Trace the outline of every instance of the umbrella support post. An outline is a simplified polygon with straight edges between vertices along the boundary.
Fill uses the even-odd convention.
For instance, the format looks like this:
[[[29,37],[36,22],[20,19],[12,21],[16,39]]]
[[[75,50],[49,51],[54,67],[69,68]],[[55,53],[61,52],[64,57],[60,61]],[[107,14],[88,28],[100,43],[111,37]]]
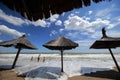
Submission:
[[[118,64],[113,54],[111,49],[109,48],[110,53],[113,59],[117,69],[118,69],[118,70],[120,73],[120,69]]]
[[[20,52],[22,48],[18,48],[18,51],[14,60],[12,67],[12,69],[15,67],[16,63],[17,60]]]
[[[61,72],[65,72],[63,70],[63,50],[61,50]]]

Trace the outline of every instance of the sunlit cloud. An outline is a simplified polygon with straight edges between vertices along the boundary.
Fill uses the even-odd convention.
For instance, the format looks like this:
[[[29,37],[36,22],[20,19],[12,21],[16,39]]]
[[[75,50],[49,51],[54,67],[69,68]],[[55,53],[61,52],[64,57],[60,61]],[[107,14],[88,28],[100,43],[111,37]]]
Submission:
[[[53,16],[52,14],[50,18],[49,18],[51,22],[54,22],[58,19],[59,15],[58,14],[54,14]]]
[[[56,25],[60,25],[58,26],[62,25],[62,21],[61,20],[57,20],[55,24]]]
[[[0,19],[12,24],[18,26],[22,26],[20,25],[24,24],[24,21],[20,18],[10,15],[8,15],[0,9]]]
[[[44,20],[38,19],[40,20],[29,22],[31,23],[35,26],[38,26],[45,27],[49,24]]]
[[[4,25],[0,25],[0,33],[10,35],[14,37],[19,37],[23,35],[24,33],[25,35],[25,33],[17,31],[17,30],[9,28],[8,27]]]
[[[30,21],[26,19],[24,19],[11,15],[9,15],[4,12],[0,9],[0,20],[3,20],[7,22],[16,26],[22,26],[24,24],[29,25],[33,24],[31,25],[38,26],[45,27],[49,26],[49,23],[44,20],[38,19],[40,20],[34,21]]]
[[[94,32],[96,28],[98,28],[106,26],[111,27],[109,26],[115,27],[111,25],[113,24],[110,23],[110,21],[101,19],[102,18],[97,18],[97,19],[93,21],[89,21],[83,18],[76,15],[71,17],[70,15],[67,20],[64,21],[64,23],[65,29],[70,30],[78,30],[83,31]]]

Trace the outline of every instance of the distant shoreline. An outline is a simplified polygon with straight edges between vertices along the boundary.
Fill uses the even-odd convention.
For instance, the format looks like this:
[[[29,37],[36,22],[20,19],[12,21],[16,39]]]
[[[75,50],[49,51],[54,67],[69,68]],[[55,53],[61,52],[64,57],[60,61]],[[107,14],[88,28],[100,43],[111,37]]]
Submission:
[[[22,52],[19,54],[60,54],[60,52]],[[111,54],[109,52],[107,53],[87,53],[75,52],[64,52],[64,56],[66,54],[70,54],[73,55],[71,54],[76,55],[82,54],[80,55],[85,54]],[[18,52],[0,52],[0,54],[16,54]],[[120,54],[120,52],[116,52],[118,53],[113,53],[116,54]]]

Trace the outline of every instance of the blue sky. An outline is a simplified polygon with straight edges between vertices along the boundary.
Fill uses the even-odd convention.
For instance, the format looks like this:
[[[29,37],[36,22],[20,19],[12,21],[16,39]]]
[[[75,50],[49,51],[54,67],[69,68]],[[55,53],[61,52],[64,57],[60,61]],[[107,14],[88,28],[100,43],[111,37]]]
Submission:
[[[58,14],[54,14],[54,16],[51,12],[51,17],[47,19],[40,19],[36,21],[30,21],[22,17],[18,12],[8,9],[4,4],[0,3],[0,41],[4,41],[14,39],[19,37],[26,33],[27,37],[28,40],[29,38],[29,41],[39,49],[35,51],[37,52],[41,52],[52,51],[43,47],[42,45],[50,40],[54,39],[62,35],[80,44],[78,48],[71,50],[74,52],[100,52],[108,52],[107,50],[89,49],[89,48],[93,43],[96,40],[100,39],[102,35],[101,33],[101,29],[104,27],[106,28],[108,37],[109,36],[116,37],[120,37],[120,8],[119,3],[120,5],[120,0],[113,0],[109,2],[106,1],[105,3],[104,1],[97,4],[93,3],[88,7],[84,7],[79,9],[75,9],[71,11],[65,12],[60,15]],[[0,47],[0,52],[9,51],[7,52],[16,51],[16,49],[12,48],[8,48]],[[120,48],[118,48],[114,50],[116,52],[120,52]],[[30,50],[23,50],[26,51],[32,51]]]

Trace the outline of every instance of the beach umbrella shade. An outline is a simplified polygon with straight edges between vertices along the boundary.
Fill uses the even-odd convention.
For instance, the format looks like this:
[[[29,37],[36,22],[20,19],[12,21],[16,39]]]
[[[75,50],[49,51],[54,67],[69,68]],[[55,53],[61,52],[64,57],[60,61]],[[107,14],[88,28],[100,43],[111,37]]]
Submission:
[[[12,67],[12,69],[15,67],[17,59],[18,59],[20,51],[22,50],[20,49],[38,49],[34,46],[27,40],[25,35],[23,35],[23,36],[17,39],[15,39],[7,41],[0,42],[0,46],[6,47],[10,47],[13,46],[18,49],[18,51],[14,60]]]
[[[66,38],[62,36],[61,36],[56,39],[50,41],[44,44],[43,46],[49,49],[54,50],[60,50],[61,52],[61,72],[63,72],[63,52],[64,50],[68,50],[78,47],[78,44],[74,42],[69,39]]]
[[[103,1],[111,1],[109,0],[0,0],[0,2],[1,2],[7,6],[9,8],[18,12],[24,17],[30,20],[32,20],[36,21],[36,20],[45,18],[45,19],[49,18],[52,14],[63,14],[61,13],[66,12],[77,8],[81,8],[85,6],[90,6],[92,2],[97,3]]]
[[[92,45],[90,48],[101,49],[109,49],[110,53],[117,68],[120,73],[120,69],[118,64],[112,52],[111,48],[113,48],[120,47],[120,38],[109,37],[106,35],[106,31],[104,27],[102,30],[103,37],[99,40],[96,40]]]

